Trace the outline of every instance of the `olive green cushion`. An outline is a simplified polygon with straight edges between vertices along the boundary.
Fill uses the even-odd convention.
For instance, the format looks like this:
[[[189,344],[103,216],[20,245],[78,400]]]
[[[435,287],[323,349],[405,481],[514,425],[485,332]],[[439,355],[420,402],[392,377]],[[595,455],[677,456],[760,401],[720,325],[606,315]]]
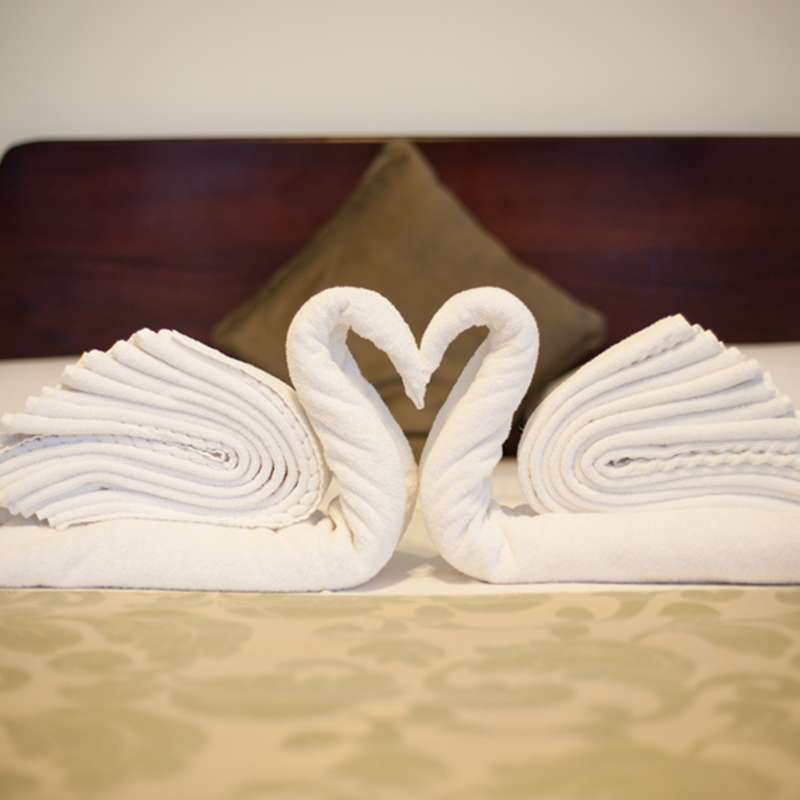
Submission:
[[[545,386],[602,344],[605,333],[604,319],[598,312],[582,304],[532,268],[524,266],[484,229],[440,182],[421,152],[410,143],[395,140],[386,145],[332,219],[245,304],[228,314],[214,329],[215,344],[223,350],[288,381],[284,338],[294,314],[309,297],[323,289],[339,285],[362,286],[379,291],[395,304],[419,339],[434,312],[454,293],[468,288],[489,285],[508,289],[526,303],[537,319],[541,337],[541,350],[536,373],[521,410],[519,423],[531,411]],[[436,415],[458,375],[486,332],[474,330],[461,335],[451,346],[428,391],[425,410],[417,411],[405,396],[400,380],[385,355],[368,343],[351,336],[351,348],[365,376],[374,384],[418,453]]]

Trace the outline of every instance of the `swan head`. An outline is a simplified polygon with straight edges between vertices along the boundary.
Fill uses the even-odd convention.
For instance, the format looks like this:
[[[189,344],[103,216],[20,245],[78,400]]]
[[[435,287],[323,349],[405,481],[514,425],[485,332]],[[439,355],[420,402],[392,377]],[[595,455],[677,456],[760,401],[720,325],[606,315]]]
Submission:
[[[408,378],[405,376],[401,376],[402,381],[405,393],[414,405],[417,410],[423,410],[425,403],[425,397],[428,384],[430,380],[430,374],[426,378],[422,369],[419,369],[417,375],[412,378]]]
[[[343,344],[348,329],[373,343],[388,356],[401,379],[404,390],[417,409],[424,408],[425,394],[430,375],[425,370],[415,338],[406,321],[392,303],[378,292],[358,287],[334,287],[322,291],[310,298],[297,313],[290,327],[287,339],[287,349],[295,349],[295,344],[302,340],[308,342],[309,337],[329,346],[334,339]]]
[[[538,355],[539,339],[538,330],[535,319],[526,305],[509,291],[495,287],[480,287],[459,292],[447,300],[433,316],[422,337],[420,348],[420,357],[426,386],[438,368],[448,347],[457,336],[468,329],[482,326],[488,328],[490,344],[500,347],[511,344],[525,352],[534,366]]]

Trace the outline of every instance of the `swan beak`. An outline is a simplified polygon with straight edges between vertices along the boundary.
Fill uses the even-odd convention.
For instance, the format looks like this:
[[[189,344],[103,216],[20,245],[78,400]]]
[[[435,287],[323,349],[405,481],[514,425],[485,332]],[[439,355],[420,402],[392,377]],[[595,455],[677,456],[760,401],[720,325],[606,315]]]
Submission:
[[[427,381],[417,380],[403,381],[405,392],[414,405],[419,410],[423,410],[425,403],[425,397],[427,385]]]

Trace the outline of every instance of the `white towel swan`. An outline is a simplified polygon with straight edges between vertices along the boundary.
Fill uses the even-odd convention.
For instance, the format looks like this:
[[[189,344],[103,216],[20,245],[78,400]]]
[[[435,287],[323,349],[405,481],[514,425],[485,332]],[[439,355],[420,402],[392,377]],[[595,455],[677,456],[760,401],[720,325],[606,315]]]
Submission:
[[[508,292],[487,288],[456,294],[436,313],[422,339],[421,352],[428,374],[435,370],[450,341],[467,327],[487,326],[488,337],[469,362],[434,424],[420,464],[420,504],[431,536],[444,557],[464,573],[493,582],[607,581],[614,582],[665,581],[797,582],[800,578],[800,424],[788,399],[778,393],[756,363],[723,346],[713,335],[679,317],[667,318],[618,344],[584,366],[547,397],[526,427],[519,451],[519,478],[530,507],[503,508],[491,500],[489,478],[497,463],[515,411],[530,380],[538,352],[538,331],[529,310]]]
[[[277,379],[177,333],[143,330],[105,352],[91,352],[65,371],[62,386],[29,399],[26,412],[3,417],[12,441],[0,454],[0,500],[15,513],[42,518],[66,531],[30,524],[10,524],[0,528],[0,585],[93,586],[297,591],[346,588],[370,579],[386,563],[405,527],[416,496],[416,466],[408,444],[375,390],[362,376],[345,343],[349,328],[387,352],[412,399],[420,403],[423,384],[417,348],[412,333],[395,308],[375,291],[339,287],[317,294],[298,312],[287,337],[287,357],[296,392]],[[328,483],[329,467],[340,492],[323,515],[318,509]]]

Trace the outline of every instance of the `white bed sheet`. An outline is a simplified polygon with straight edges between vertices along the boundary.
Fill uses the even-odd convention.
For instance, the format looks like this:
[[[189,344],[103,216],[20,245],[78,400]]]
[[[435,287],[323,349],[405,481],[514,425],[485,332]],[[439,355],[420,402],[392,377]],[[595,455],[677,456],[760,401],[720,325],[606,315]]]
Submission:
[[[393,558],[383,571],[368,583],[345,593],[396,595],[469,595],[532,592],[572,591],[585,589],[585,584],[489,585],[464,576],[439,557],[429,540],[421,516],[417,511]],[[0,360],[0,413],[22,409],[26,398],[35,393],[44,385],[56,385],[64,366],[75,361],[76,357]],[[772,344],[746,344],[737,346],[747,355],[758,359],[764,368],[771,374],[776,385],[800,407],[800,342]],[[524,502],[517,481],[515,460],[504,460],[498,467],[493,479],[495,500],[511,506]],[[624,590],[641,589],[639,585],[623,584],[613,588]],[[0,526],[11,518],[0,508]]]

